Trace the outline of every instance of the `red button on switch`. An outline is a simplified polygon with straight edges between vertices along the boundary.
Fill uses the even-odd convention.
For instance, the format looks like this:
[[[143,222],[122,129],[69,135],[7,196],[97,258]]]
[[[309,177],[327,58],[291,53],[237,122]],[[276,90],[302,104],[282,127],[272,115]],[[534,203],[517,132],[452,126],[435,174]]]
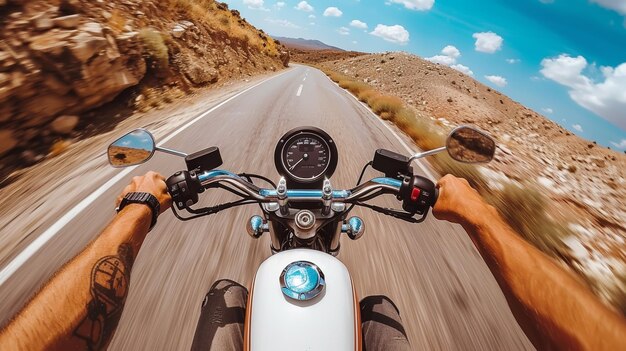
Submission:
[[[411,194],[411,199],[413,202],[417,201],[418,197],[419,197],[420,193],[421,192],[419,188],[414,187]]]

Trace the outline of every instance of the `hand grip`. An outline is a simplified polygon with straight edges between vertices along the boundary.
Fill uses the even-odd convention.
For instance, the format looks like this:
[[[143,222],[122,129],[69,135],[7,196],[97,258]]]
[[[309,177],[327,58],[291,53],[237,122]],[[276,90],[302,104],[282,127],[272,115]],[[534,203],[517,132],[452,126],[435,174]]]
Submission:
[[[180,210],[198,203],[199,198],[198,193],[202,191],[202,188],[195,172],[183,171],[178,171],[167,179],[166,182],[168,193],[172,196],[173,202]]]
[[[438,194],[434,183],[427,178],[415,175],[413,176],[404,178],[400,191],[400,198],[403,202],[402,207],[404,211],[414,214],[422,215],[428,211],[429,207],[434,206]]]

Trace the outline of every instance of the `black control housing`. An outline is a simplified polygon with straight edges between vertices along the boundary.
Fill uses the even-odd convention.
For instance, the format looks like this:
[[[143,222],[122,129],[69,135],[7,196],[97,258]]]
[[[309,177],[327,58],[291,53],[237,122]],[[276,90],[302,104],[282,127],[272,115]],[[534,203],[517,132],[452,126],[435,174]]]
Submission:
[[[196,152],[185,157],[185,160],[188,170],[200,172],[207,171],[214,169],[222,165],[223,162],[218,147],[210,147],[209,148]]]
[[[168,192],[172,197],[173,203],[181,210],[197,203],[199,199],[198,194],[203,191],[200,181],[198,180],[197,173],[193,171],[178,171],[167,179],[166,182]]]
[[[422,215],[427,212],[430,207],[434,206],[437,199],[437,190],[435,184],[430,180],[421,176],[416,175],[404,177],[400,190],[399,196],[402,201],[402,207],[404,211],[414,214]]]
[[[376,150],[372,164],[372,167],[377,170],[384,173],[386,177],[397,179],[401,179],[407,175],[412,174],[412,170],[410,166],[409,157],[384,149]]]

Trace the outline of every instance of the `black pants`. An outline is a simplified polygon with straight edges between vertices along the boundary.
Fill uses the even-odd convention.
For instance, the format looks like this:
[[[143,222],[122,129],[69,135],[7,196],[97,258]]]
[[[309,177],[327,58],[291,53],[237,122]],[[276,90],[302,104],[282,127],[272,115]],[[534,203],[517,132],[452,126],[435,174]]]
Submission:
[[[243,338],[245,314],[245,310],[248,292],[246,288],[231,280],[217,280],[205,297],[202,306],[201,314],[193,340],[192,350],[226,350],[239,351],[243,350]],[[363,347],[365,351],[401,351],[410,350],[410,346],[397,309],[393,302],[385,296],[368,296],[360,302],[363,339]]]

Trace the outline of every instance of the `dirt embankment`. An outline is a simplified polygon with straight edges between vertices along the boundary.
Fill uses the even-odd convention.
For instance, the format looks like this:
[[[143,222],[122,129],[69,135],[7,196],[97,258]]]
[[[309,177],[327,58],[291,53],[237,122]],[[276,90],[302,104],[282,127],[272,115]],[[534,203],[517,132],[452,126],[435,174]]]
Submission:
[[[246,22],[236,10],[230,10],[226,4],[211,0],[123,0],[101,1],[73,0],[0,0],[0,182],[14,170],[60,153],[71,141],[106,129],[137,110],[143,111],[160,106],[201,86],[219,85],[228,80],[280,69],[288,65],[289,55],[284,47]]]

